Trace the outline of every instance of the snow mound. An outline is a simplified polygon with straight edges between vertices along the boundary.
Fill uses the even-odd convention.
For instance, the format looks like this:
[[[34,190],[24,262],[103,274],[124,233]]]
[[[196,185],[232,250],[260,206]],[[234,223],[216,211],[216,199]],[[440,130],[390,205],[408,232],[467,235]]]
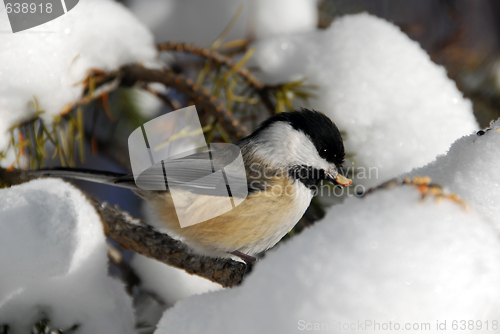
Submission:
[[[323,331],[376,332],[387,330],[390,322],[393,329],[411,329],[428,323],[432,332],[437,332],[437,323],[447,320],[447,329],[451,331],[452,321],[469,319],[491,322],[498,318],[500,267],[500,245],[498,234],[491,225],[475,213],[466,211],[456,203],[446,200],[439,204],[430,198],[422,202],[420,193],[410,185],[378,191],[362,199],[350,198],[343,205],[333,207],[323,220],[267,255],[265,259],[257,264],[253,272],[240,287],[225,291],[210,293],[180,301],[171,309],[166,311],[158,326],[157,334],[166,333],[174,327],[177,333],[228,333],[236,330],[240,333],[294,333],[321,327]]]
[[[243,10],[225,41],[250,37],[258,39],[274,35],[315,30],[318,22],[317,0],[213,0],[209,1],[197,0],[127,0],[128,4],[136,16],[153,31],[157,40],[161,42],[166,41],[177,41],[193,43],[203,47],[208,47],[219,37],[234,16],[238,9],[239,5],[243,5]]]
[[[153,259],[148,258],[139,254],[135,254],[131,262],[131,265],[139,276],[143,287],[159,295],[163,301],[170,305],[180,300],[188,297],[206,292],[219,290],[223,288],[219,284],[213,283],[205,279],[195,275],[191,275],[182,270],[169,266]]]
[[[250,12],[250,33],[255,39],[260,39],[276,35],[279,35],[316,30],[318,23],[318,15],[317,0],[249,0],[248,4]]]
[[[152,35],[127,9],[111,0],[86,0],[81,2],[66,14],[45,24],[17,33],[4,33],[11,30],[4,5],[0,7],[0,31],[5,32],[0,34],[0,151],[6,148],[8,141],[6,131],[9,127],[35,115],[35,97],[39,104],[39,109],[46,111],[42,116],[51,123],[52,116],[60,114],[67,105],[75,103],[82,94],[82,85],[77,84],[84,80],[90,69],[97,69],[106,71],[116,69],[123,64],[138,62],[154,62],[157,56]]]
[[[57,180],[38,180],[0,191],[0,258],[0,325],[7,324],[13,332],[28,333],[35,322],[46,316],[51,320],[50,325],[65,329],[79,323],[78,333],[133,333],[135,323],[130,297],[126,295],[123,284],[107,275],[107,253],[104,234],[100,218],[81,192],[63,181]]]
[[[318,90],[312,92],[319,97],[311,100],[311,107],[324,112],[346,133],[344,137],[347,152],[357,154],[347,163],[345,168],[355,172],[354,181],[365,186],[374,186],[399,174],[424,165],[434,160],[437,155],[445,153],[451,144],[459,137],[469,134],[478,127],[473,115],[471,102],[463,98],[455,83],[448,78],[444,68],[433,63],[423,49],[391,23],[367,14],[358,14],[337,19],[327,30],[270,38],[255,43],[257,50],[252,61],[263,71],[262,79],[271,84],[294,80],[308,79],[306,83],[318,86]],[[376,168],[369,177],[368,168]]]
[[[491,124],[491,130],[487,131],[481,137],[475,134],[461,138],[454,143],[447,154],[439,157],[433,162],[421,168],[412,171],[408,176],[421,175],[427,175],[431,177],[433,182],[444,185],[451,191],[459,195],[473,208],[485,217],[495,223],[496,227],[500,229],[500,130],[500,119]]]

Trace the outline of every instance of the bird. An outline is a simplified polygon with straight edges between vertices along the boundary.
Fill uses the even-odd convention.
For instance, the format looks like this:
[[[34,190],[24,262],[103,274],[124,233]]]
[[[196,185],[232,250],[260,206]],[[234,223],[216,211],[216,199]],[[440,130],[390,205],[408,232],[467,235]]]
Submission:
[[[235,143],[242,158],[246,176],[245,182],[238,183],[237,187],[243,185],[246,196],[232,210],[197,224],[181,227],[176,210],[182,210],[203,216],[204,211],[214,207],[205,200],[216,197],[205,191],[205,196],[194,197],[207,186],[194,182],[193,189],[183,187],[184,201],[181,208],[174,205],[172,190],[175,186],[184,184],[185,169],[192,169],[188,179],[200,179],[208,174],[198,174],[197,162],[201,161],[199,153],[189,156],[180,161],[177,170],[175,164],[169,169],[179,172],[179,183],[167,173],[167,189],[163,191],[142,189],[137,186],[133,175],[79,169],[55,168],[33,170],[28,173],[40,177],[55,177],[84,180],[129,188],[149,203],[156,218],[148,223],[160,232],[165,233],[184,242],[196,253],[207,256],[224,258],[237,256],[246,262],[254,263],[256,256],[277,244],[299,221],[308,207],[320,182],[326,181],[338,186],[348,186],[353,182],[343,175],[342,167],[344,162],[345,152],[342,136],[334,122],[322,112],[303,108],[299,110],[276,114],[267,119],[251,134]],[[222,150],[214,159],[216,165],[224,166],[235,156]],[[151,182],[158,182],[153,177]]]

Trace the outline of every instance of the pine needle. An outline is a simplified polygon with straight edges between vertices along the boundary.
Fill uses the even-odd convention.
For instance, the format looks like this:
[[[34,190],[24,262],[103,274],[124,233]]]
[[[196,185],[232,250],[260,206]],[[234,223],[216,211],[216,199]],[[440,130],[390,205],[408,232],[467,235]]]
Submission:
[[[237,9],[231,20],[219,36],[212,44],[210,48],[214,50],[219,48],[225,38],[226,38],[230,31],[234,26],[237,20],[241,14],[243,10],[243,4],[240,4]]]

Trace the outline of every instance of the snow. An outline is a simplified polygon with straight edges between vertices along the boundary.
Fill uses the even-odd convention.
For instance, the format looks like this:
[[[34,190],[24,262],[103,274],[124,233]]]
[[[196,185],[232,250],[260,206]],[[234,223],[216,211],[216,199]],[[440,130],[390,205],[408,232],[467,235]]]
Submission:
[[[316,0],[275,0],[271,1],[267,0],[250,0],[248,4],[250,12],[250,32],[256,39],[260,39],[276,35],[283,35],[300,32],[316,30],[318,23],[318,9]]]
[[[487,131],[481,137],[475,134],[458,139],[451,147],[448,153],[439,157],[433,162],[408,174],[409,176],[420,175],[429,175],[433,182],[443,184],[451,191],[456,193],[481,214],[486,218],[495,223],[496,227],[500,229],[500,167],[500,131],[496,130],[500,128],[500,120],[491,123],[491,130]]]
[[[147,91],[141,89],[133,88],[128,91],[129,92],[131,101],[133,102],[141,116],[149,120],[154,118],[158,116],[163,108],[165,108],[165,104],[156,96]],[[168,92],[163,85],[156,83],[152,83],[147,86],[152,88],[161,93],[168,93]]]
[[[41,116],[50,124],[54,115],[60,114],[67,105],[77,102],[82,93],[82,82],[91,68],[106,71],[113,70],[126,63],[142,62],[148,64],[155,62],[157,55],[152,34],[124,7],[111,0],[82,0],[68,13],[56,19],[23,32],[13,34],[7,32],[11,31],[4,5],[0,5],[0,50],[0,150],[6,149],[8,138],[6,131],[9,127],[34,116],[36,110],[34,105],[35,97],[39,104],[39,109],[46,112]]]
[[[449,200],[438,203],[431,197],[422,202],[420,193],[413,187],[407,185],[391,189],[381,190],[362,199],[352,198],[330,210],[324,219],[272,252],[257,264],[242,286],[229,290],[209,293],[179,301],[173,308],[166,311],[155,334],[169,333],[174,327],[176,333],[289,333],[300,332],[318,325],[333,332],[340,332],[337,326],[351,326],[349,332],[381,332],[375,327],[356,327],[359,323],[383,326],[401,326],[429,323],[433,332],[437,332],[436,323],[446,321],[450,333],[453,320],[490,321],[498,319],[500,288],[498,284],[500,277],[500,246],[498,234],[492,226],[478,215]]]
[[[189,43],[193,43],[200,46],[207,47],[213,43],[229,23],[237,11],[239,4],[244,1],[220,0],[205,1],[193,0],[128,0],[128,4],[131,10],[143,24],[147,25],[155,35],[157,42],[172,41],[176,41]],[[231,31],[228,36],[228,40],[242,38],[245,33],[245,27],[247,20],[247,11],[245,11]]]
[[[132,266],[141,279],[142,287],[157,294],[165,302],[170,305],[180,300],[193,295],[201,294],[206,292],[219,290],[223,288],[219,284],[213,283],[205,279],[195,275],[191,275],[180,269],[174,268],[157,261],[138,254],[135,254],[131,262]]]
[[[165,310],[173,305],[178,301],[185,298],[211,291],[222,290],[221,286],[198,276],[189,274],[184,271],[138,254],[135,254],[131,261],[131,266],[140,279],[140,291],[143,293],[134,298],[134,304],[136,315],[137,323],[143,323],[152,326],[156,325],[161,318]]]
[[[131,300],[125,292],[123,284],[107,275],[107,254],[104,234],[100,218],[81,192],[61,180],[36,180],[22,185],[0,190],[0,231],[0,283],[0,324],[8,324],[12,332],[26,333],[31,331],[31,327],[45,315],[51,320],[50,326],[65,329],[80,323],[78,333],[133,333],[135,323]]]
[[[424,165],[434,160],[438,154],[443,154],[456,139],[477,130],[478,126],[473,116],[471,102],[463,98],[455,83],[448,78],[444,68],[433,63],[425,52],[416,42],[412,41],[394,25],[386,21],[365,13],[339,18],[326,30],[268,38],[255,43],[257,50],[249,66],[258,66],[263,72],[262,79],[271,84],[307,78],[306,84],[316,85],[318,89],[311,92],[317,95],[317,99],[312,98],[309,106],[326,113],[344,132],[346,152],[356,155],[346,163],[346,170],[355,171],[354,182],[369,187],[379,184],[399,174]],[[376,168],[372,175],[368,177],[369,168]]]
[[[297,32],[315,30],[318,22],[317,0],[214,0],[209,1],[191,0],[128,0],[127,3],[136,16],[154,32],[156,38],[159,42],[170,41],[179,41],[191,43],[204,47],[208,47],[219,37],[236,13],[240,4],[243,5],[243,10],[236,23],[227,36],[226,41],[245,38],[253,38],[258,39],[274,35],[287,34]]]

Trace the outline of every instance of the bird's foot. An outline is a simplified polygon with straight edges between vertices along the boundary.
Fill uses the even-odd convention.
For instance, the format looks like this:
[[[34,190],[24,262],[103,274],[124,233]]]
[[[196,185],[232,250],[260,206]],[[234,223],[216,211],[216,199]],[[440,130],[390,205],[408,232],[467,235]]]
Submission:
[[[248,264],[254,264],[257,260],[256,258],[238,251],[234,251],[230,253],[236,256],[237,256],[243,260]]]
[[[230,253],[232,254],[239,257],[241,259],[246,263],[246,268],[245,275],[247,275],[252,271],[254,263],[258,260],[256,258],[238,251],[234,251]]]

